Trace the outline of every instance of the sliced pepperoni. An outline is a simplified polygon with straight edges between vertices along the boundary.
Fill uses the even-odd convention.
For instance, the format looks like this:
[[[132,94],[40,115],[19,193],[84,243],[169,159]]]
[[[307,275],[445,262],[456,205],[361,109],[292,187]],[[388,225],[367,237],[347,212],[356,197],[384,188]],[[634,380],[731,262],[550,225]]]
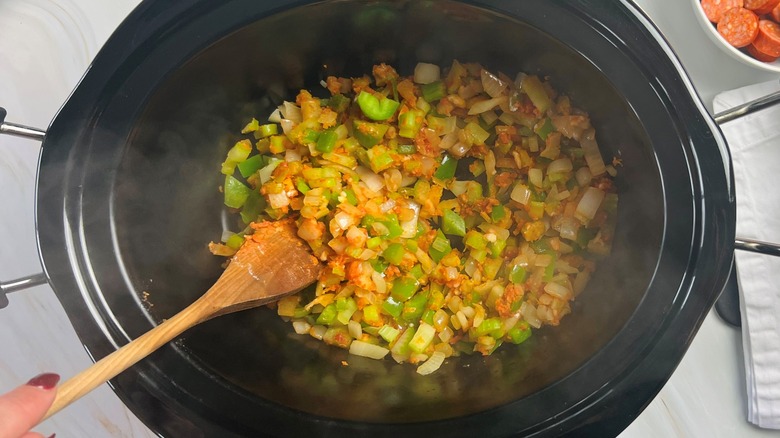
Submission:
[[[758,16],[753,12],[745,8],[732,8],[724,13],[717,26],[718,31],[728,43],[737,48],[741,48],[747,46],[755,39],[758,32]]]
[[[762,15],[770,13],[780,2],[780,0],[744,0],[744,7],[751,10],[758,15]]]
[[[718,23],[725,12],[730,9],[737,7],[744,7],[744,0],[701,0],[702,9],[709,20],[714,23]]]
[[[744,6],[744,0],[701,0],[701,5],[703,10],[709,21],[717,24],[721,19],[724,13],[730,9],[736,8]]]
[[[775,61],[779,58],[764,53],[760,51],[752,44],[747,47],[748,53],[756,59],[760,61],[770,63]]]
[[[760,20],[758,28],[758,32],[757,36],[753,42],[753,44],[757,50],[770,56],[780,57],[780,24],[774,22],[770,20]]]
[[[774,20],[779,23],[780,23],[780,3],[771,11],[771,15]]]

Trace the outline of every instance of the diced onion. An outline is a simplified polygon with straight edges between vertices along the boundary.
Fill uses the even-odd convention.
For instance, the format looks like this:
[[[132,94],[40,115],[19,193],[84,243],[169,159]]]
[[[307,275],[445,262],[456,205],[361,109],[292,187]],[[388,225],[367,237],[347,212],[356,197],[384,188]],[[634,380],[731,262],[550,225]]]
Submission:
[[[595,139],[595,130],[591,128],[583,133],[580,144],[584,152],[584,156],[587,164],[593,176],[597,176],[600,175],[606,171],[605,165],[597,143]]]
[[[290,200],[285,192],[279,192],[281,193],[268,194],[268,198],[270,206],[276,209],[284,207],[290,205]]]
[[[573,168],[573,164],[569,158],[562,158],[552,161],[548,166],[547,171],[548,175],[552,173],[565,173],[571,171]]]
[[[496,173],[496,162],[495,155],[491,149],[486,155],[484,161],[486,172],[488,176],[494,176]]]
[[[363,332],[361,324],[356,321],[350,319],[347,325],[347,326],[349,334],[354,338],[357,339],[361,337]]]
[[[287,119],[281,119],[280,122],[279,122],[282,128],[284,134],[289,134],[295,126],[295,122],[291,120]]]
[[[379,192],[384,186],[383,178],[378,175],[372,171],[362,166],[358,166],[355,170],[361,179],[366,185],[369,189],[375,192]]]
[[[300,161],[301,159],[301,154],[297,151],[293,149],[287,149],[285,153],[285,161],[287,162]]]
[[[403,230],[401,236],[403,238],[410,238],[414,237],[417,233],[417,226],[419,218],[419,214],[421,206],[415,202],[409,202],[407,207],[414,211],[414,217],[406,221],[402,221],[400,225]]]
[[[455,196],[459,196],[467,191],[469,185],[469,181],[461,181],[453,180],[450,185],[449,189]]]
[[[273,172],[276,168],[282,161],[277,159],[272,158],[268,165],[262,168],[258,172],[258,176],[262,184],[264,184],[270,180]]]
[[[500,96],[474,103],[469,110],[468,114],[473,115],[480,114],[491,110],[503,102],[507,100],[507,96]]]
[[[536,308],[532,305],[527,302],[523,302],[520,308],[520,312],[525,320],[530,325],[535,328],[539,328],[541,325],[541,321],[537,315]]]
[[[617,176],[617,171],[614,166],[610,165],[607,165],[606,167],[606,171],[610,176],[615,177]]]
[[[483,113],[482,112],[481,116],[484,122],[488,124],[488,125],[492,125],[497,119],[498,121],[498,115],[494,112],[496,111],[487,111]]]
[[[484,69],[482,69],[480,73],[483,89],[490,97],[495,98],[501,96],[504,91],[508,87],[508,83],[499,79],[497,76],[491,73]]]
[[[575,172],[575,177],[579,185],[579,186],[583,187],[589,185],[591,181],[592,177],[590,170],[586,167],[582,167]]]
[[[382,274],[372,269],[372,279],[375,285],[376,285],[377,293],[381,294],[385,294],[387,291],[387,284]]]
[[[523,184],[516,184],[511,193],[510,196],[511,199],[523,205],[527,205],[530,199],[531,193],[529,188]]]
[[[349,353],[354,355],[366,357],[373,359],[382,359],[391,351],[386,348],[366,342],[358,340],[353,340],[350,345]]]
[[[423,375],[427,375],[432,373],[439,369],[443,363],[445,358],[445,354],[439,351],[435,351],[426,361],[417,368],[417,373]]]
[[[571,217],[564,217],[558,222],[559,227],[559,231],[560,237],[565,239],[572,240],[576,240],[578,231],[580,226],[579,222],[575,219]]]
[[[294,330],[297,334],[304,334],[308,333],[311,328],[310,324],[304,320],[297,320],[292,323]]]
[[[571,297],[571,292],[569,289],[562,285],[554,282],[550,282],[545,285],[544,290],[547,293],[561,299],[567,300]]]
[[[417,64],[414,70],[414,82],[420,84],[429,84],[436,81],[440,80],[440,67],[434,64],[424,63],[421,62]]]
[[[470,146],[461,142],[458,142],[448,149],[451,153],[451,154],[458,158],[462,157],[469,151],[470,147]]]
[[[303,119],[301,110],[298,106],[291,102],[285,101],[279,108],[280,111],[283,118],[291,121],[296,124],[301,123]]]
[[[531,168],[528,172],[529,181],[536,187],[541,188],[543,184],[543,173],[541,169],[535,168]]]
[[[582,271],[577,274],[574,280],[573,284],[573,288],[575,296],[580,294],[585,288],[590,278],[590,274],[588,270]]]
[[[282,118],[281,113],[279,108],[276,108],[271,114],[268,118],[268,121],[274,123],[281,123]]]
[[[321,340],[328,328],[322,325],[314,325],[309,332],[310,335],[316,339]]]
[[[382,204],[381,203],[380,208],[383,213],[387,213],[388,212],[394,208],[396,204],[395,200],[391,199],[389,199]]]
[[[447,134],[442,137],[441,141],[438,146],[440,148],[445,150],[449,149],[458,142],[458,132],[459,131],[455,130]]]
[[[605,196],[605,192],[593,187],[588,187],[585,191],[581,199],[576,208],[576,214],[582,219],[590,220],[593,219]]]

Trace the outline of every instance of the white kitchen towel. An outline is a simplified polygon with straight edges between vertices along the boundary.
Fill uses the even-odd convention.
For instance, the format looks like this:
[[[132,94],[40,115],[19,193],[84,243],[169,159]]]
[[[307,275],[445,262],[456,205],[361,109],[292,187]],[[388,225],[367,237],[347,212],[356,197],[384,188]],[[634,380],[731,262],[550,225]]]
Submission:
[[[737,265],[742,321],[742,333],[747,386],[747,415],[750,422],[764,428],[780,429],[780,258],[737,250],[735,256]],[[733,160],[737,208],[736,233],[738,237],[780,243],[780,104],[722,125],[721,128],[727,139]],[[773,81],[724,92],[715,97],[713,104],[716,113],[780,90],[780,81]]]

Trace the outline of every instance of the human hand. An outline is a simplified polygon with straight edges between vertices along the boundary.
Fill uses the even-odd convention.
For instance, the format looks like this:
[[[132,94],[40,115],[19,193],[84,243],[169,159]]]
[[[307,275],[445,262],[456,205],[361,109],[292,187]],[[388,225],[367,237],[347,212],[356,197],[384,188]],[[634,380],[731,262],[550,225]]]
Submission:
[[[20,386],[9,392],[0,396],[0,438],[44,438],[41,434],[28,431],[39,423],[53,402],[56,394],[56,385],[60,378],[59,374],[45,373],[35,377],[24,385]],[[53,433],[49,438],[55,437]]]

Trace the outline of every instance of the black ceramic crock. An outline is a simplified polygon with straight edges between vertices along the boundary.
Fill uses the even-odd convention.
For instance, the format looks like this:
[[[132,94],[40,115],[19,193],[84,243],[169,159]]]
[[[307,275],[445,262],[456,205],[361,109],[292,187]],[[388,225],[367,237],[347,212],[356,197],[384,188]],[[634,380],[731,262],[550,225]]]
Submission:
[[[540,73],[590,113],[605,157],[621,157],[619,220],[614,250],[559,327],[540,330],[524,345],[503,347],[493,355],[449,358],[440,371],[426,377],[417,375],[413,367],[349,356],[346,352],[297,335],[269,309],[255,309],[202,324],[110,382],[117,394],[150,429],[165,437],[296,436],[609,436],[618,434],[641,412],[671,375],[725,282],[733,256],[735,211],[732,171],[722,135],[707,113],[670,48],[644,14],[629,1],[576,0],[476,1],[192,1],[188,2],[144,1],[111,36],[47,131],[40,158],[36,210],[39,249],[46,276],[92,358],[101,358],[192,302],[220,275],[219,261],[208,253],[205,243],[219,238],[227,218],[220,203],[218,165],[235,132],[251,117],[263,117],[282,98],[292,98],[301,87],[314,88],[327,75],[361,75],[377,62],[387,62],[407,75],[419,60],[448,66],[453,59],[480,62],[492,71]]]

